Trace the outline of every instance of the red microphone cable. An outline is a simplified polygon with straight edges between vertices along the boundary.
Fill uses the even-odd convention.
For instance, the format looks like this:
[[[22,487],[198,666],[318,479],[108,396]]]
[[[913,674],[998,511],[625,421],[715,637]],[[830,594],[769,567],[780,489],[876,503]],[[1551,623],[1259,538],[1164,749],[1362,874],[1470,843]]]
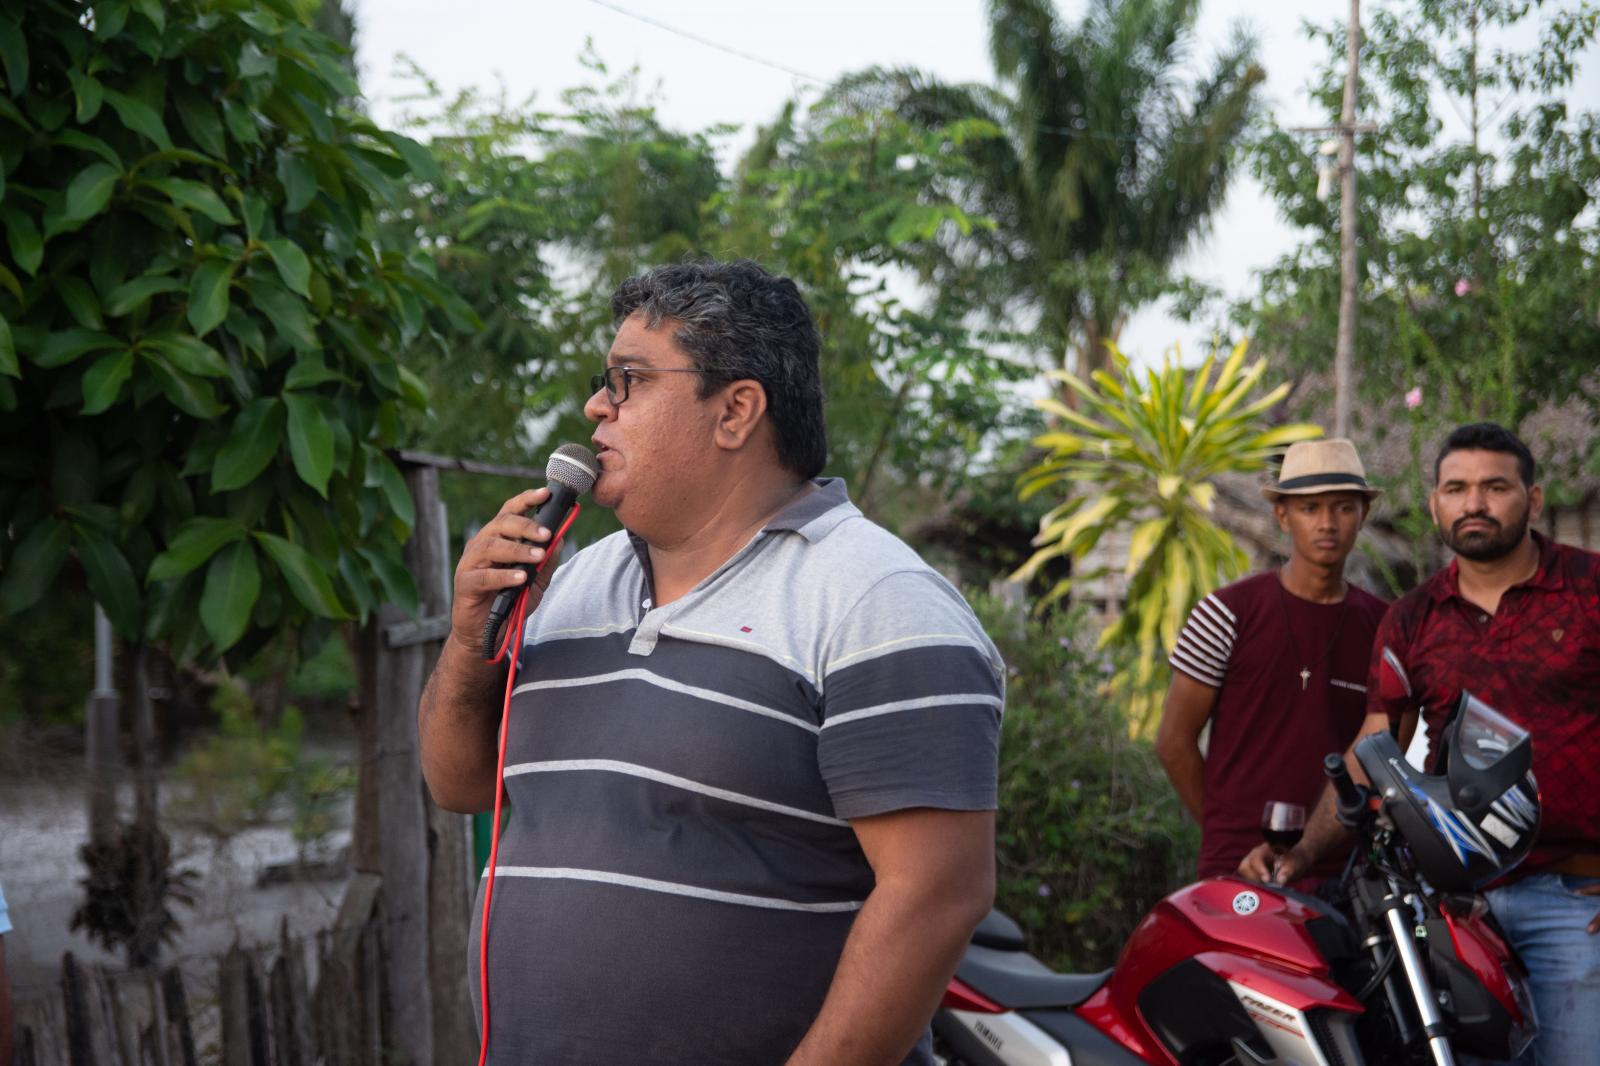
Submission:
[[[502,803],[505,792],[503,779],[509,721],[509,712],[518,666],[518,657],[514,654],[509,657],[498,743],[495,796],[490,848],[480,927],[479,973],[480,979],[481,1027],[479,1066],[485,1066],[489,1035],[488,950],[490,915],[502,818]],[[496,664],[507,658],[514,640],[519,639],[524,626],[531,579],[518,593],[498,651],[488,662]],[[581,506],[575,505],[549,543],[545,557],[534,570],[535,577],[556,557],[563,536],[581,511]]]

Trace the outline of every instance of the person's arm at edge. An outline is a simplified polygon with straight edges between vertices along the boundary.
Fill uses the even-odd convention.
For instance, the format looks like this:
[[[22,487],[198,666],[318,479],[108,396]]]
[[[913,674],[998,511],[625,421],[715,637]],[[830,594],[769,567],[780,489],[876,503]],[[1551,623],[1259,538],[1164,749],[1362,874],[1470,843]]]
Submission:
[[[1163,714],[1155,741],[1155,752],[1176,793],[1196,823],[1202,821],[1204,759],[1199,746],[1199,738],[1215,707],[1219,690],[1175,668],[1164,705]]]
[[[523,541],[545,541],[551,534],[522,514],[548,498],[548,489],[527,490],[506,502],[497,515],[466,546],[455,572],[450,633],[423,691],[418,708],[419,752],[424,779],[435,803],[444,809],[468,814],[492,810],[498,785],[495,777],[498,734],[507,663],[489,664],[481,656],[481,631],[495,596],[503,589],[520,587],[526,576],[513,564],[542,561],[545,549]],[[555,568],[548,567],[539,575],[529,599],[535,607]]]
[[[1349,847],[1351,835],[1338,820],[1336,795],[1330,782],[1323,790],[1306,826],[1302,840],[1273,864],[1274,855],[1269,845],[1257,845],[1241,862],[1239,869],[1241,875],[1256,881],[1286,883],[1300,878],[1317,863],[1343,847]],[[1368,784],[1369,780],[1354,754],[1355,747],[1365,736],[1391,730],[1391,720],[1387,711],[1368,711],[1356,738],[1344,754],[1345,763],[1355,783]],[[1400,716],[1398,744],[1402,752],[1408,748],[1417,724],[1417,712],[1411,711]]]
[[[851,820],[851,825],[874,873],[875,884],[851,928],[823,1006],[806,1035],[788,1061],[789,1066],[898,1066],[927,1027],[974,929],[992,906],[995,884],[993,811],[958,811],[916,808]]]
[[[10,979],[6,964],[5,951],[5,936],[0,934],[0,1065],[9,1066],[13,1059],[13,1021]]]

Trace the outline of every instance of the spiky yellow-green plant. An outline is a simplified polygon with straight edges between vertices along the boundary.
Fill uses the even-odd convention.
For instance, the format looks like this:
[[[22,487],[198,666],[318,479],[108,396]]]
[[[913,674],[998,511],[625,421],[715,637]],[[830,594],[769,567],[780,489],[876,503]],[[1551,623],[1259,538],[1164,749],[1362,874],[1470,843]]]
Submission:
[[[1067,496],[1042,518],[1034,554],[1012,577],[1026,581],[1047,561],[1067,555],[1078,568],[1107,534],[1118,529],[1132,530],[1126,561],[1127,602],[1120,616],[1100,633],[1099,646],[1129,648],[1133,657],[1113,678],[1113,686],[1130,700],[1130,729],[1140,732],[1153,728],[1159,703],[1158,669],[1171,650],[1189,610],[1221,582],[1241,575],[1249,557],[1213,518],[1216,475],[1260,470],[1289,443],[1321,436],[1321,428],[1312,424],[1268,425],[1267,413],[1288,394],[1287,384],[1260,393],[1267,360],[1245,364],[1247,342],[1240,342],[1218,366],[1219,348],[1192,372],[1167,356],[1160,367],[1138,372],[1114,345],[1110,347],[1111,372],[1096,371],[1088,383],[1062,370],[1051,374],[1081,401],[1077,411],[1051,398],[1038,401],[1061,425],[1035,439],[1050,455],[1023,475],[1018,487],[1023,500],[1055,488]],[[1041,607],[1070,592],[1072,577],[1048,590]]]

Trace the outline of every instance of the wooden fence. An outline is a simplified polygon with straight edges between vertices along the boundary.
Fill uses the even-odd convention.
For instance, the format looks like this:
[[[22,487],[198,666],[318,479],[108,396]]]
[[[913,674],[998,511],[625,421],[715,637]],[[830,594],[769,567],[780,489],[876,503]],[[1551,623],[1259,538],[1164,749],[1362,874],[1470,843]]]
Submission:
[[[377,878],[358,878],[347,895],[336,926],[309,939],[291,939],[285,921],[277,944],[234,948],[185,975],[177,966],[161,971],[116,971],[80,964],[69,951],[63,959],[60,988],[49,998],[18,1004],[15,1020],[15,1066],[198,1066],[202,1063],[243,1066],[380,1066],[395,1061],[392,997],[385,976],[386,923],[377,902]],[[308,981],[308,961],[315,961],[315,981]],[[195,984],[207,985],[205,995],[194,995]]]

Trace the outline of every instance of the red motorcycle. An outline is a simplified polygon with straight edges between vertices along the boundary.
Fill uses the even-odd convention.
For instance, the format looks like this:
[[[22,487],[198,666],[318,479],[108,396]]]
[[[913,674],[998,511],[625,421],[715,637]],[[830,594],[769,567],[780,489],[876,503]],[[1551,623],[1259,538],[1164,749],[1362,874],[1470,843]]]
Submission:
[[[1264,1066],[1454,1065],[1456,1052],[1494,1059],[1514,1059],[1537,1033],[1525,970],[1475,890],[1509,870],[1527,854],[1537,834],[1540,808],[1527,732],[1464,692],[1436,775],[1411,769],[1390,734],[1363,738],[1354,751],[1372,786],[1355,785],[1337,754],[1325,759],[1325,771],[1337,790],[1340,820],[1358,835],[1358,847],[1338,887],[1339,905],[1281,887],[1222,876],[1193,884],[1164,899],[1140,922],[1111,971],[1088,975],[1058,974],[1024,951],[1022,931],[996,911],[978,929],[934,1020],[935,1051],[949,1066]]]

